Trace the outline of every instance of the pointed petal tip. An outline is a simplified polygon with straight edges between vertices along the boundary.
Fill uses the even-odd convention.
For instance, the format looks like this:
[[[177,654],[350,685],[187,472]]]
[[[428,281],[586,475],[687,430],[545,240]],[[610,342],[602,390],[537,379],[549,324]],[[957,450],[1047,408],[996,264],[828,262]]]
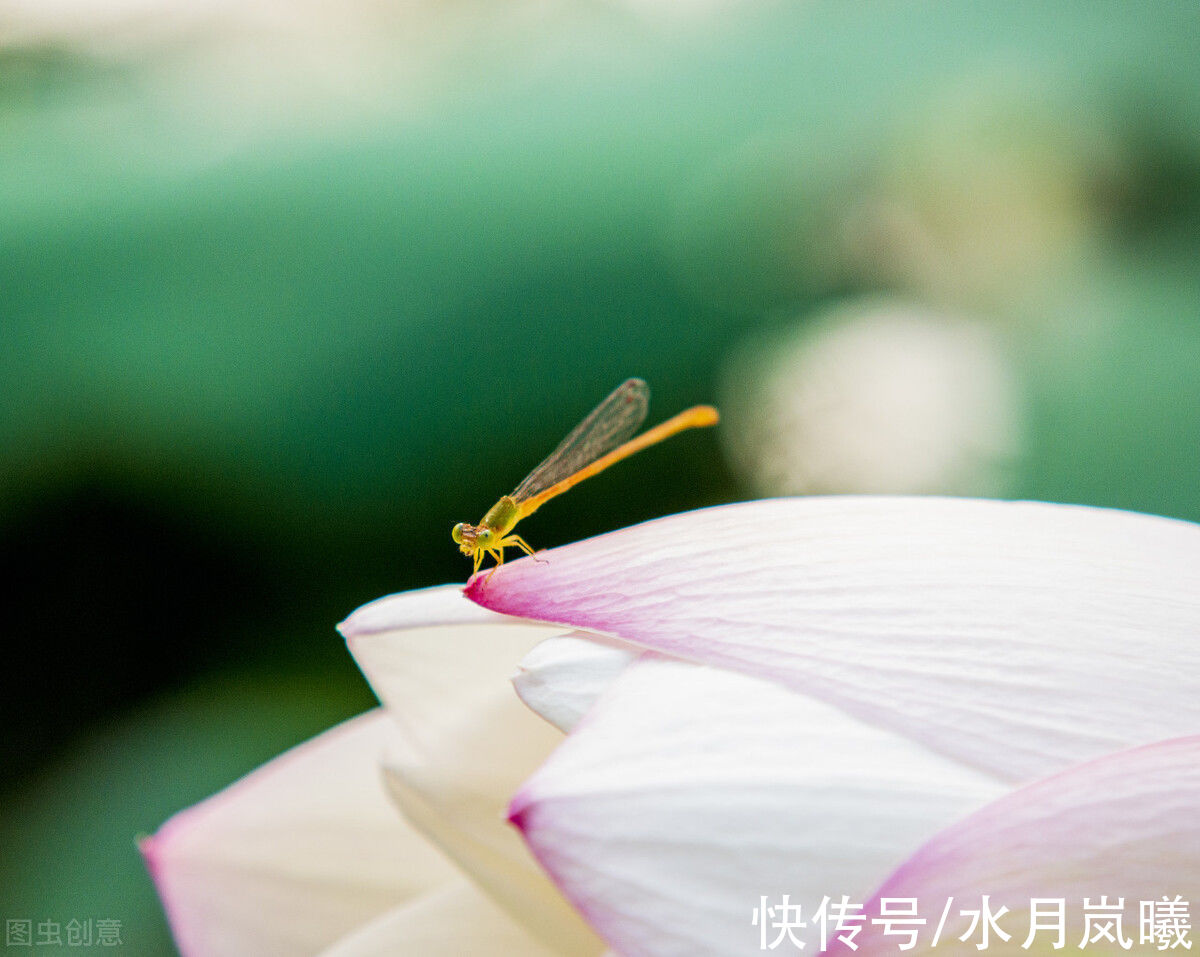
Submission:
[[[536,559],[527,556],[507,562],[503,565],[483,569],[471,575],[461,590],[464,596],[477,604],[487,607],[486,596],[497,590],[497,583],[502,582],[509,572],[519,572],[528,567],[531,562],[535,564],[546,564],[544,559]],[[539,551],[539,555],[548,550]]]
[[[134,841],[160,903],[176,944],[182,949],[194,938],[194,927],[180,902],[171,874],[173,869],[172,848],[176,835],[193,815],[194,806],[181,811],[166,821],[152,834],[141,834]]]
[[[525,837],[528,830],[526,820],[532,808],[533,800],[523,788],[515,794],[510,802],[506,817],[507,821],[511,824]]]
[[[374,613],[380,606],[394,596],[389,595],[368,602],[358,607],[353,611],[342,621],[335,626],[338,633],[348,642],[352,639],[370,633],[376,629],[373,625]]]
[[[485,607],[486,605],[482,598],[485,592],[484,582],[487,576],[487,571],[472,574],[462,589],[463,595],[470,600]]]
[[[135,838],[135,845],[152,880],[157,887],[159,883],[159,874],[161,867],[161,851],[158,845],[159,843],[155,835],[141,834]]]
[[[348,643],[366,632],[362,625],[361,611],[370,605],[365,605],[357,609],[336,625],[336,630],[344,640]]]
[[[464,589],[459,584],[445,584],[391,594],[368,602],[360,606],[335,627],[345,640],[433,625],[481,622],[488,619],[486,612],[482,612],[476,603],[467,604],[463,600]]]
[[[521,559],[505,563],[505,565],[482,569],[470,576],[461,588],[461,593],[470,600],[478,604],[483,604],[482,597],[496,590],[499,583],[503,581],[506,576],[506,569],[511,570],[516,566],[522,566],[528,559]]]

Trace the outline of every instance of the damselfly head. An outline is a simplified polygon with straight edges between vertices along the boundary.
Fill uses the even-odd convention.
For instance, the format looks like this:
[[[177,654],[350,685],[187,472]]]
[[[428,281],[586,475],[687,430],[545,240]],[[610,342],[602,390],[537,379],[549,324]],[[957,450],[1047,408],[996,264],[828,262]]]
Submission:
[[[457,544],[464,555],[472,555],[481,548],[487,548],[493,543],[494,535],[493,530],[485,526],[476,526],[458,522],[452,529],[451,535],[453,540]]]

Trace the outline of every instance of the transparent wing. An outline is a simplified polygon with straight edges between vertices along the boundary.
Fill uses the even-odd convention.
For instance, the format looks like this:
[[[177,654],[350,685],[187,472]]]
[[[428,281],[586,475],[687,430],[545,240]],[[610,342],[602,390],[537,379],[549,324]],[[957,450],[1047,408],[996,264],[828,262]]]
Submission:
[[[632,436],[646,419],[650,390],[642,379],[631,378],[620,385],[574,428],[552,453],[525,478],[512,494],[512,498],[519,503],[539,494],[612,450]]]

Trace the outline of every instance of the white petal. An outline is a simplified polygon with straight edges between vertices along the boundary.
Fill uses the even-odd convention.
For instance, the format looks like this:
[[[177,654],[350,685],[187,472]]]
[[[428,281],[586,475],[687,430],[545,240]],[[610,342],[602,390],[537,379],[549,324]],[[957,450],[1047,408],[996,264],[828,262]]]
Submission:
[[[768,682],[720,670],[651,656],[631,664],[579,726],[514,799],[510,812],[540,861],[615,951],[640,955],[721,955],[753,952],[759,939],[750,917],[762,894],[808,900],[846,892],[862,902],[885,875],[942,826],[1003,792],[1003,784],[832,708]]]
[[[586,633],[547,639],[535,647],[520,663],[512,684],[525,704],[564,732],[570,732],[606,688],[641,652],[634,646]]]
[[[1112,754],[1034,783],[1005,796],[936,835],[888,879],[864,909],[868,915],[879,913],[879,898],[918,898],[940,912],[951,901],[941,943],[954,943],[971,928],[963,909],[981,909],[981,894],[988,894],[994,914],[1006,906],[1010,912],[997,926],[1016,938],[1008,947],[1017,951],[1027,939],[1049,953],[1056,934],[1043,931],[1029,938],[1031,899],[1066,900],[1066,945],[1076,949],[1083,939],[1085,900],[1124,901],[1124,930],[1139,954],[1156,950],[1155,942],[1140,941],[1139,902],[1179,897],[1195,903],[1200,893],[1200,737],[1192,736]],[[871,921],[857,939],[861,954],[896,954],[896,937],[885,937]],[[922,936],[923,948],[936,953],[945,946],[932,947],[932,932]],[[1086,947],[1090,953],[1104,950],[1101,941]],[[977,927],[970,947],[982,941]]]
[[[339,626],[352,655],[414,751],[434,757],[442,750],[442,740],[470,717],[483,696],[512,693],[507,684],[519,659],[540,640],[565,633],[562,628],[491,613],[465,599],[460,586],[443,586],[389,596],[361,607]]]
[[[564,629],[490,613],[466,600],[458,586],[446,586],[390,596],[363,607],[339,626],[355,660],[401,730],[404,746],[392,749],[398,761],[412,767],[413,783],[424,789],[447,788],[472,795],[471,801],[494,804],[496,818],[520,780],[556,745],[559,736],[521,708],[509,682],[518,660],[541,639],[562,634]]]
[[[394,748],[384,764],[389,793],[408,821],[453,859],[491,897],[542,942],[565,953],[582,955],[598,953],[601,945],[589,928],[542,872],[519,837],[503,820],[507,796],[515,792],[521,780],[543,761],[561,737],[558,732],[523,706],[509,687],[501,686],[508,696],[474,713],[480,722],[445,744],[455,761],[436,767],[402,748]],[[474,764],[492,764],[489,789],[476,790],[477,774],[466,772]]]
[[[675,516],[550,551],[539,564],[525,559],[507,564],[484,586],[478,577],[468,587],[470,598],[494,610],[607,634],[665,653],[769,678],[1010,781],[1033,778],[1113,750],[1200,731],[1200,525],[1096,508],[952,499],[843,497],[753,502]]]
[[[467,880],[459,880],[391,911],[350,935],[322,953],[321,957],[458,957],[477,954],[493,957],[551,957],[558,952],[545,948]]]
[[[561,740],[561,734],[522,705],[509,682],[516,662],[538,641],[563,633],[563,629],[489,613],[465,600],[459,587],[448,586],[392,596],[362,608],[340,627],[356,660],[404,733],[386,756],[385,771],[389,793],[409,821],[440,847],[498,903],[543,941],[579,954],[599,952],[600,943],[536,865],[521,840],[504,821],[504,809],[515,790]]]
[[[391,907],[455,878],[454,869],[440,853],[403,823],[386,797],[379,769],[380,756],[394,728],[380,710],[345,723],[288,752],[204,802],[176,815],[141,845],[181,952],[189,957],[210,955],[259,957],[312,953]]]

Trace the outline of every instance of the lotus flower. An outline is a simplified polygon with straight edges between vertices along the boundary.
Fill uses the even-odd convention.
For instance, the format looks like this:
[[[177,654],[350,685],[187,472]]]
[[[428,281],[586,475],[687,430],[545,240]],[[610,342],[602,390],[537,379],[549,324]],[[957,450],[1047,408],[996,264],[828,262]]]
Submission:
[[[1083,907],[1126,905],[1124,934],[1147,953],[1161,938],[1139,939],[1137,901],[1200,900],[1200,735],[1200,659],[1200,526],[1166,519],[1090,508],[964,500],[845,497],[753,502],[670,517],[510,563],[460,589],[450,586],[392,596],[360,608],[340,628],[384,708],[330,731],[168,822],[143,848],[183,954],[561,954],[694,955],[830,949],[872,954],[927,949],[946,902],[941,952],[975,948],[990,929],[992,949],[1053,949],[1056,935],[1030,916],[1030,899],[1064,898],[1063,936],[1096,933],[1093,952],[1110,943]],[[857,933],[835,936],[814,918],[842,896],[862,907]],[[922,903],[911,942],[882,918],[905,899]],[[1176,920],[1176,944],[1189,932]]]

